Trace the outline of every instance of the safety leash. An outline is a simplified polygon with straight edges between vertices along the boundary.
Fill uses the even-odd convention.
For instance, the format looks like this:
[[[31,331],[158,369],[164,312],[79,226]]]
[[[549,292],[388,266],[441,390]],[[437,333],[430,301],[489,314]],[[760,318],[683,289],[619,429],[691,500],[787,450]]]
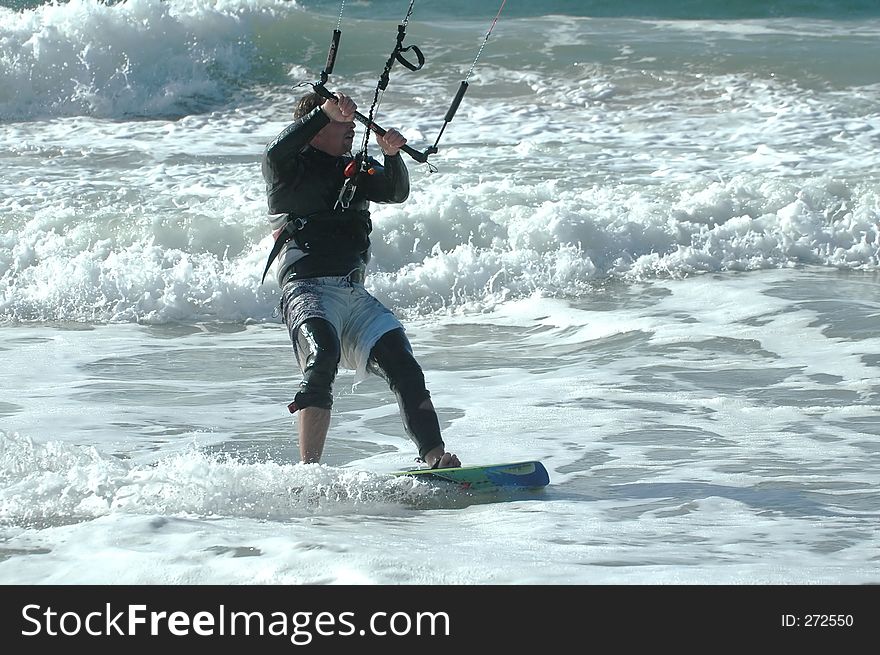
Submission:
[[[402,23],[398,25],[398,32],[395,46],[390,55],[375,88],[374,95],[367,119],[369,125],[372,125],[375,114],[390,80],[390,72],[395,62],[399,62],[412,71],[417,71],[421,69],[425,62],[424,56],[417,46],[403,47],[403,41],[406,35],[406,30],[415,5],[415,0],[410,0],[408,11]],[[364,130],[362,147],[360,152],[365,162],[369,138],[371,130]],[[402,52],[413,50],[418,59],[418,65],[412,64],[402,56]]]
[[[384,95],[390,80],[390,73],[394,63],[398,62],[411,71],[419,71],[426,61],[419,46],[411,45],[404,48],[403,44],[406,34],[406,28],[414,10],[415,0],[411,0],[407,12],[398,29],[395,45],[378,80],[368,116],[355,111],[355,119],[366,127],[361,149],[361,161],[366,162],[366,148],[371,131],[383,136],[387,131],[373,121],[381,100],[380,95]],[[342,0],[337,25],[333,32],[326,65],[322,71],[320,81],[316,83],[308,83],[320,96],[335,102],[337,98],[325,85],[333,71],[341,37],[341,23],[344,10],[345,0]],[[427,159],[424,154],[404,145],[401,149],[421,164]],[[402,54],[411,51],[416,57],[418,63],[412,63]]]

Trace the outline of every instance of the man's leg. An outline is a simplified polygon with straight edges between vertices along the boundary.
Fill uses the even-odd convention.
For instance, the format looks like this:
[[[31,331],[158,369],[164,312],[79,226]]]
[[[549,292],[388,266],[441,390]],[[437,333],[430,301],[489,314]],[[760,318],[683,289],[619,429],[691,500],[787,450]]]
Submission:
[[[308,407],[300,410],[298,419],[300,456],[302,463],[319,463],[330,424],[331,410],[317,407]]]
[[[291,412],[299,412],[298,424],[300,456],[303,463],[316,463],[320,461],[330,423],[331,409],[333,400],[332,389],[340,358],[340,344],[334,328],[329,322],[323,319],[307,319],[296,331],[295,349],[303,372],[303,379],[300,385],[300,389],[290,407]]]
[[[406,432],[418,447],[420,457],[431,466],[444,467],[455,467],[461,465],[457,455],[445,452],[445,445],[441,436],[438,417],[425,384],[423,372],[413,356],[409,342],[402,329],[396,329],[385,333],[377,342],[371,351],[370,358],[371,369],[385,379],[396,396]]]

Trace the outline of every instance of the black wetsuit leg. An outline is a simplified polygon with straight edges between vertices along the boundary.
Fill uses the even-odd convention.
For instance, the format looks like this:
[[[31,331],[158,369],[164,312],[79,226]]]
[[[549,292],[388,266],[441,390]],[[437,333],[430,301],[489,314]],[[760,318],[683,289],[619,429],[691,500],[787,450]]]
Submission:
[[[303,374],[299,392],[295,396],[291,412],[309,407],[331,408],[333,403],[332,388],[338,368],[341,353],[340,342],[331,323],[321,318],[312,318],[303,322],[296,331],[294,346]]]
[[[432,406],[426,409],[421,405],[431,397],[426,387],[423,372],[412,353],[410,345],[403,329],[396,329],[385,333],[377,342],[371,351],[369,363],[370,370],[384,378],[396,396],[406,432],[418,447],[420,457],[424,458],[426,454],[438,446],[444,446],[437,415]]]

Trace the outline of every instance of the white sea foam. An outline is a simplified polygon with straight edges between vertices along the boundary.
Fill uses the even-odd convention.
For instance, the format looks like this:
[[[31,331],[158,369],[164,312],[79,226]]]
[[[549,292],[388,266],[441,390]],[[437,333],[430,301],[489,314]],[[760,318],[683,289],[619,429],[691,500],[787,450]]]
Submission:
[[[0,515],[6,559],[0,560],[0,579],[15,583],[251,584],[346,583],[659,583],[861,583],[877,581],[872,561],[877,534],[876,467],[878,337],[876,327],[877,285],[870,275],[834,273],[819,268],[627,285],[609,285],[576,303],[534,295],[500,305],[497,310],[411,323],[408,328],[439,411],[446,441],[467,463],[539,458],[549,467],[552,485],[545,493],[490,502],[389,477],[386,472],[412,465],[413,449],[402,430],[393,398],[382,382],[372,377],[351,393],[352,374],[341,371],[324,465],[295,465],[294,435],[284,405],[297,379],[283,326],[102,326],[90,329],[4,327],[4,390],[0,410],[17,431],[0,434]]]

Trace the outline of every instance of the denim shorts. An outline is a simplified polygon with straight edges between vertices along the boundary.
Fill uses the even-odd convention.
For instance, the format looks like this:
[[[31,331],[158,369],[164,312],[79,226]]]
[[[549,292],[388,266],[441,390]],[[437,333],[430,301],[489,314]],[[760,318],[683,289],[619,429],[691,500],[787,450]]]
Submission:
[[[369,354],[376,342],[388,331],[404,328],[400,322],[389,309],[367,291],[362,283],[352,282],[349,277],[334,277],[303,278],[289,278],[283,286],[282,295],[282,315],[289,331],[295,352],[297,348],[297,330],[304,321],[314,318],[326,319],[333,326],[340,341],[342,367],[356,371],[355,383],[366,379]],[[309,353],[296,352],[301,368]]]

